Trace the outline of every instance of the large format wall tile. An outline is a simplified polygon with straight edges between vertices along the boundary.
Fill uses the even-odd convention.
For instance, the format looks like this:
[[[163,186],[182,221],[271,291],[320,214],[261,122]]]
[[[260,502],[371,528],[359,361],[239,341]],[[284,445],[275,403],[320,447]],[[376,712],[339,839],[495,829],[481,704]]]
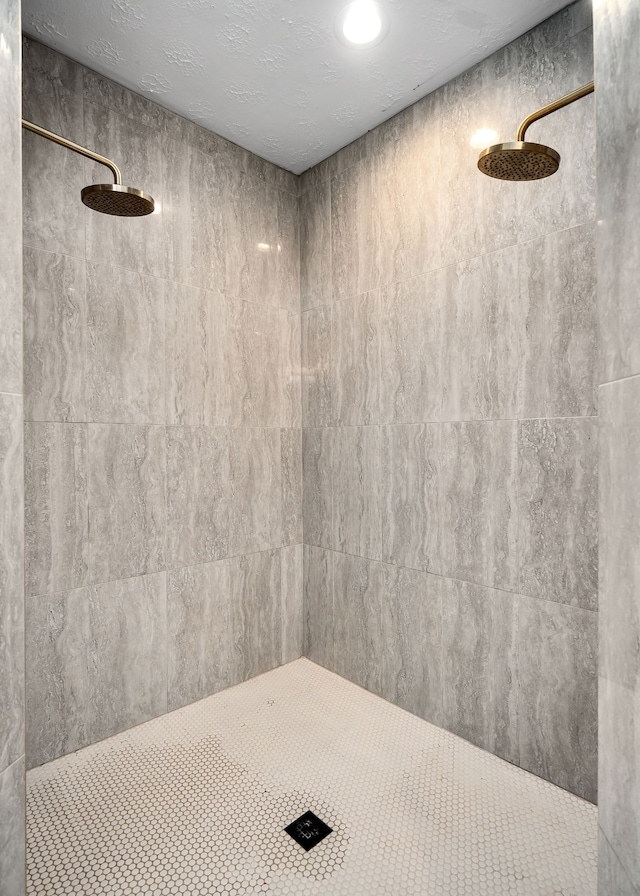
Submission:
[[[638,690],[634,691],[615,681],[599,677],[599,752],[598,785],[599,823],[610,844],[615,844],[616,854],[633,882],[640,881],[640,854],[638,848],[640,840],[640,771],[638,761],[640,753],[640,696]]]
[[[277,273],[275,293],[276,304],[283,308],[299,315],[301,307],[300,236],[300,226],[297,195],[286,190],[278,189],[274,201],[268,198],[264,206],[270,210],[276,207],[278,233],[276,250],[277,254]],[[262,288],[259,288],[258,295],[262,295]]]
[[[378,290],[364,295],[356,296],[333,304],[331,327],[331,367],[330,380],[332,421],[338,426],[377,423],[379,419],[380,367],[380,349],[379,320],[380,294]]]
[[[334,670],[334,618],[333,595],[333,556],[328,550],[304,544],[304,572],[303,609],[304,615],[303,638],[303,655],[330,670]]]
[[[32,767],[111,735],[165,712],[167,708],[166,647],[166,582],[163,573],[99,585],[53,596],[29,598],[27,605],[27,763]]]
[[[327,276],[331,263],[331,202],[329,181],[325,180],[313,186],[300,197],[299,207],[300,227],[300,275],[301,309],[305,311],[317,306],[325,305],[331,303],[331,279]]]
[[[167,621],[168,707],[169,711],[217,692],[230,684],[230,590],[229,561],[223,561],[172,570],[167,573]]]
[[[331,322],[332,310],[330,306],[323,306],[306,312],[302,314],[302,337],[301,352],[302,374],[302,412],[304,425],[308,427],[317,426],[328,426],[332,421],[331,400]]]
[[[336,430],[326,428],[304,429],[302,434],[303,442],[303,530],[305,543],[319,547],[332,548],[332,480],[334,443],[336,439]]]
[[[385,565],[383,571],[382,614],[382,671],[381,696],[434,724],[443,725],[442,650],[442,607],[443,579],[419,571]]]
[[[382,626],[382,609],[385,598],[384,591],[384,564],[341,553],[333,553],[334,625],[335,649],[333,670],[340,675],[379,695],[382,690],[382,659],[385,647]]]
[[[281,427],[300,428],[302,424],[301,385],[301,313],[279,308],[279,332],[280,336],[279,357],[280,393],[279,397],[280,409],[280,423]]]
[[[85,129],[85,143],[88,148],[113,160],[122,172],[123,183],[151,195],[161,209],[163,205],[161,136],[155,131],[104,107],[85,102],[84,107]],[[124,269],[158,277],[162,276],[163,257],[162,250],[162,213],[141,217],[125,218],[109,215],[88,213],[86,219],[86,246],[87,260],[97,264],[118,265]],[[85,160],[86,183],[112,183],[111,173],[105,166]]]
[[[281,462],[282,545],[291,545],[301,543],[303,539],[303,529],[302,506],[303,497],[302,464],[302,431],[298,429],[281,429],[280,434]]]
[[[255,302],[263,302],[274,306],[287,305],[286,301],[281,302],[279,264],[282,247],[279,242],[277,205],[279,192],[268,184],[251,177],[242,176],[233,178],[234,191],[227,198],[228,238],[227,242],[225,290],[227,294]]]
[[[23,36],[22,41],[22,110],[24,118],[80,144],[84,142],[84,120],[83,67],[77,63],[39,42]],[[81,166],[81,157],[75,157],[76,164]]]
[[[92,582],[102,582],[159,571],[164,567],[166,528],[165,492],[166,486],[166,441],[164,427],[89,424],[89,478],[90,577]]]
[[[390,423],[423,423],[441,420],[442,407],[442,309],[453,268],[444,268],[415,278],[392,284],[381,290],[380,335],[381,346],[380,379],[380,420]]]
[[[519,457],[518,492],[520,591],[525,594],[593,610],[597,610],[598,564],[598,478],[597,474],[598,418],[523,421],[519,425]]]
[[[88,419],[95,422],[116,423],[165,423],[164,376],[165,338],[163,287],[162,280],[127,271],[119,267],[88,264],[87,269],[87,365]]]
[[[374,175],[369,164],[362,162],[349,168],[331,180],[331,231],[332,237],[331,256],[332,294],[334,301],[366,293],[379,285],[377,230],[378,226],[377,198],[375,192]]]
[[[18,759],[24,750],[24,686],[23,523],[24,515],[22,397],[0,394],[0,492],[2,499],[0,506],[0,648],[0,682],[0,772]]]
[[[87,424],[41,423],[26,423],[25,428],[25,588],[27,594],[46,594],[51,592],[72,590],[88,583],[89,567],[88,495],[87,486]]]
[[[615,896],[638,896],[639,891],[631,881],[625,869],[606,838],[599,828],[598,851],[598,892],[602,894],[615,894]]]
[[[303,655],[303,639],[304,617],[303,613],[304,561],[303,547],[301,543],[281,548],[280,552],[281,562],[281,604],[282,632],[282,650],[281,663],[287,663],[298,658]]]
[[[238,428],[230,431],[229,554],[234,555],[257,552],[280,547],[282,542],[282,476],[280,429]]]
[[[640,376],[606,385],[600,389],[600,561],[600,674],[635,692],[640,692],[640,517]]]
[[[593,612],[552,602],[519,596],[518,661],[520,680],[518,720],[520,763],[523,767],[593,802],[597,796],[597,616]]]
[[[166,349],[166,420],[168,424],[222,426],[228,423],[230,389],[227,348],[228,332],[228,302],[222,294],[177,283],[164,281]]]
[[[166,482],[167,532],[166,562],[168,567],[191,566],[224,558],[229,552],[229,438],[227,429],[216,427],[185,427],[167,426],[167,477]]]
[[[87,320],[85,270],[84,260],[26,247],[24,251],[24,369],[25,419],[41,421],[85,421],[87,417]]]
[[[518,731],[518,622],[517,599],[515,595],[450,579],[442,579],[442,646],[443,710],[445,727],[475,744],[517,764],[519,760]]]
[[[228,356],[230,382],[232,386],[230,394],[230,412],[229,423],[233,426],[281,426],[281,408],[280,403],[281,381],[279,314],[277,309],[245,301],[233,300],[230,305]]]
[[[335,429],[332,459],[333,477],[332,519],[333,523],[333,545],[336,550],[373,559],[380,559],[382,547],[381,476],[380,428],[376,426],[348,426]]]
[[[518,258],[516,249],[511,247],[457,264],[446,283],[446,292],[443,298],[442,364],[443,420],[453,421],[514,418],[516,411],[519,350],[519,308],[514,296],[517,285]]]
[[[595,235],[593,224],[589,223],[524,244],[519,250],[520,299],[522,304],[522,345],[520,362],[519,409],[520,417],[531,418],[592,415],[596,413],[597,405],[596,385],[598,381],[598,327],[596,305]]]
[[[229,561],[230,575],[230,628],[232,640],[230,662],[231,684],[239,682],[280,665],[282,653],[281,576],[280,551],[276,550],[235,557]]]
[[[387,562],[400,566],[435,571],[439,565],[440,522],[438,479],[439,475],[440,427],[436,425],[381,426],[381,460],[382,482],[381,492],[382,522],[382,558]]]
[[[516,590],[517,576],[516,550],[517,542],[516,471],[517,437],[516,425],[508,420],[483,423],[443,424],[441,440],[439,523],[441,538],[440,568],[435,570],[450,577],[511,591]]]
[[[26,865],[25,846],[25,761],[23,756],[0,774],[0,877],[3,889],[3,896],[25,896],[25,869]]]

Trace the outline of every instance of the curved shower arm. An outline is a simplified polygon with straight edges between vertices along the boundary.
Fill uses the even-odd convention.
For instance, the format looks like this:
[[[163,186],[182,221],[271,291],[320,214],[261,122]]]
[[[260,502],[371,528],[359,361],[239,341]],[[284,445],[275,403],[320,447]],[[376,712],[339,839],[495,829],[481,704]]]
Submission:
[[[526,132],[529,126],[536,121],[560,109],[593,92],[594,92],[594,82],[592,81],[555,101],[543,107],[525,118],[519,126],[516,138],[517,142],[524,142]]]
[[[118,185],[122,185],[122,178],[120,170],[114,162],[77,144],[23,119],[22,120],[22,127],[49,140],[77,153],[93,160],[107,167],[112,171],[114,178],[114,183]]]

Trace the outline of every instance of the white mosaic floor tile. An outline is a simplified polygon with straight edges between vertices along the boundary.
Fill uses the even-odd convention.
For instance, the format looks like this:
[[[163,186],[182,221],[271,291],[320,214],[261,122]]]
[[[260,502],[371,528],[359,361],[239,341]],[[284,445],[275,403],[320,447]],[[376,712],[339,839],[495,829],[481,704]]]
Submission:
[[[197,896],[201,894],[270,894],[274,896],[537,896],[596,896],[596,807],[409,714],[302,658],[240,685],[28,772],[28,894],[97,896]],[[334,830],[307,853],[283,829],[309,809]]]

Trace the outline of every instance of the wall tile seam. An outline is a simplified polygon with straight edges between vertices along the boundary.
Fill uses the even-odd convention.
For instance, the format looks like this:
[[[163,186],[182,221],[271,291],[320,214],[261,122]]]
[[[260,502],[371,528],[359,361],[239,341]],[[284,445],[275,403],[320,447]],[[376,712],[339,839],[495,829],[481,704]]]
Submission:
[[[356,423],[329,423],[321,425],[311,425],[303,423],[302,427],[283,427],[294,429],[300,428],[304,431],[312,431],[332,429],[337,430],[356,428],[370,428],[375,427],[382,428],[420,426],[440,426],[493,424],[504,423],[519,423],[576,420],[598,420],[600,415],[581,415],[532,417],[534,418],[522,417],[478,418],[456,419],[428,419],[420,421],[409,421],[405,422],[393,421],[379,421]],[[271,428],[269,427],[252,427],[256,428]]]
[[[24,423],[36,425],[103,426],[144,427],[163,427],[167,429],[220,430],[236,431],[241,430],[254,431],[258,430],[279,431],[302,431],[303,427],[299,425],[287,426],[280,423],[254,425],[225,423],[207,424],[198,424],[159,422],[98,420],[76,419],[50,419],[46,420],[25,418]],[[0,393],[0,395],[4,394],[23,399],[22,393]]]
[[[606,833],[599,823],[598,825],[598,829],[601,835],[606,842],[609,848],[617,860],[624,872],[630,885],[635,893],[640,896],[640,887],[636,886],[629,871],[624,863],[620,858],[616,850],[612,845]],[[603,895],[607,896],[607,894]]]
[[[0,772],[0,777],[12,771],[16,766],[25,761],[26,753],[25,752],[8,765],[3,768]]]
[[[614,380],[610,380],[599,384],[597,388],[602,389],[635,380],[640,380],[640,371]]]

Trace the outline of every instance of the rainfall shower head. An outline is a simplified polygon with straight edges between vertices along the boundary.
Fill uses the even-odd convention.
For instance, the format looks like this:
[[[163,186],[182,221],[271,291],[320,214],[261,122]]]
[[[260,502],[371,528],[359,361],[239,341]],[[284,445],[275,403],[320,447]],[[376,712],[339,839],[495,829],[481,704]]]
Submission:
[[[23,128],[108,167],[113,173],[115,182],[111,184],[93,184],[82,189],[81,194],[82,203],[93,210],[106,214],[124,217],[137,217],[152,214],[155,206],[153,198],[148,194],[135,188],[122,185],[120,171],[117,165],[106,157],[102,156],[30,122],[22,120]]]
[[[553,149],[541,144],[518,141],[493,145],[482,151],[478,161],[478,167],[484,174],[501,180],[518,181],[529,181],[547,177],[555,173],[558,169],[560,161],[560,155]]]
[[[82,202],[88,207],[96,211],[106,214],[124,217],[135,217],[148,215],[154,211],[154,201],[152,197],[142,191],[115,183],[117,184],[93,184],[82,189],[81,194]]]
[[[525,142],[524,137],[529,126],[534,122],[594,91],[594,81],[572,92],[528,116],[520,125],[515,142],[496,144],[482,151],[478,160],[478,168],[482,173],[495,178],[508,181],[529,181],[545,178],[555,173],[559,169],[560,157],[558,152],[547,146],[537,143]]]

